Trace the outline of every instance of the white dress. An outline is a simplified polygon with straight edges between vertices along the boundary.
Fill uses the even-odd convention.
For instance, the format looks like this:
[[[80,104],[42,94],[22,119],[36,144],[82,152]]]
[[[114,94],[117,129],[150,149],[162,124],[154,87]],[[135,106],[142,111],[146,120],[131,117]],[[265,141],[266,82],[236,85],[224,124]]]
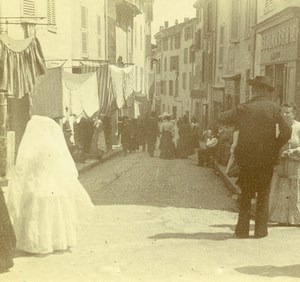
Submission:
[[[62,130],[58,124],[50,118],[38,116],[33,116],[28,123],[19,148],[14,172],[8,188],[7,203],[10,215],[17,239],[17,248],[24,251],[32,253],[50,253],[56,250],[63,250],[76,245],[76,234],[77,224],[80,220],[85,221],[92,217],[93,205],[86,191],[79,181],[77,169],[67,147]]]

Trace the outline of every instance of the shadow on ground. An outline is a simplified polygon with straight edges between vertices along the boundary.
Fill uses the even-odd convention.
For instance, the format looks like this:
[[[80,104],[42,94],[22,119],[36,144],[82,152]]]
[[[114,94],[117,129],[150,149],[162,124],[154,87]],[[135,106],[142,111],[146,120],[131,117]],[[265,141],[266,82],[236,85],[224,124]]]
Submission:
[[[222,241],[230,239],[235,239],[235,238],[234,234],[221,232],[215,233],[203,232],[199,232],[197,233],[190,233],[192,234],[186,233],[163,233],[155,235],[151,237],[147,237],[150,239],[160,240],[161,239],[179,239],[198,240],[207,240],[218,241]]]
[[[263,266],[248,266],[234,269],[237,271],[244,274],[260,276],[265,277],[289,277],[300,278],[300,264],[298,264],[294,265],[280,266],[281,267],[269,265]]]

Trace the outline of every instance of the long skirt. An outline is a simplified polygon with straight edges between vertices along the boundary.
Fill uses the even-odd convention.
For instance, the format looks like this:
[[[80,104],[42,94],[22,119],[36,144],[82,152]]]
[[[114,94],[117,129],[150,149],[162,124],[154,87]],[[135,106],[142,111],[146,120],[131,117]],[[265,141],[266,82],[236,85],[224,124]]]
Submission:
[[[270,201],[269,208],[269,221],[278,223],[283,224],[300,224],[300,185],[299,178],[292,177],[292,178],[282,176],[279,172],[280,172],[280,164],[275,167],[273,176],[271,184]]]
[[[171,159],[175,158],[175,146],[173,142],[173,137],[171,132],[167,131],[163,131],[162,134],[160,141],[160,157],[164,159]]]
[[[13,257],[16,244],[16,241],[14,232],[8,213],[3,193],[1,189],[0,190],[0,273],[7,270],[13,266]]]

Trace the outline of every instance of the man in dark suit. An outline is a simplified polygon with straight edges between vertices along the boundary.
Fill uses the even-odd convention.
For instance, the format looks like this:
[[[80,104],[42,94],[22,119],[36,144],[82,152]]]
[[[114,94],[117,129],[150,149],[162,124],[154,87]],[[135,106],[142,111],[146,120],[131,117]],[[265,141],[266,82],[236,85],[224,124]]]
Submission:
[[[267,236],[268,232],[267,228],[269,203],[270,184],[273,172],[273,168],[278,158],[280,148],[289,140],[291,133],[291,126],[285,122],[280,113],[280,106],[277,104],[267,99],[268,94],[275,90],[264,76],[258,76],[248,82],[252,87],[253,98],[247,103],[239,105],[235,108],[220,115],[220,122],[225,123],[235,124],[239,131],[238,142],[234,152],[235,159],[240,168],[239,181],[239,185],[241,189],[239,219],[235,231],[236,238],[249,238],[249,232],[251,205],[251,200],[257,192],[257,200],[256,209],[254,238],[261,238]],[[280,133],[276,137],[276,124],[278,125]]]

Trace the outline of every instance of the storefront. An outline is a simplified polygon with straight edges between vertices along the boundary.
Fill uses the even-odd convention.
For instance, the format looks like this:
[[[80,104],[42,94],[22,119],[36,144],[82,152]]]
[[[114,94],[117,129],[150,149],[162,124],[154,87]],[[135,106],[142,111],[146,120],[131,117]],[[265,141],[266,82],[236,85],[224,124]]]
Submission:
[[[270,98],[275,101],[281,104],[285,102],[294,102],[300,107],[300,95],[295,95],[300,89],[300,73],[299,52],[299,26],[300,8],[293,7],[289,7],[265,20],[256,26],[257,42],[257,49],[260,67],[260,74],[268,77],[272,83],[275,89]]]

